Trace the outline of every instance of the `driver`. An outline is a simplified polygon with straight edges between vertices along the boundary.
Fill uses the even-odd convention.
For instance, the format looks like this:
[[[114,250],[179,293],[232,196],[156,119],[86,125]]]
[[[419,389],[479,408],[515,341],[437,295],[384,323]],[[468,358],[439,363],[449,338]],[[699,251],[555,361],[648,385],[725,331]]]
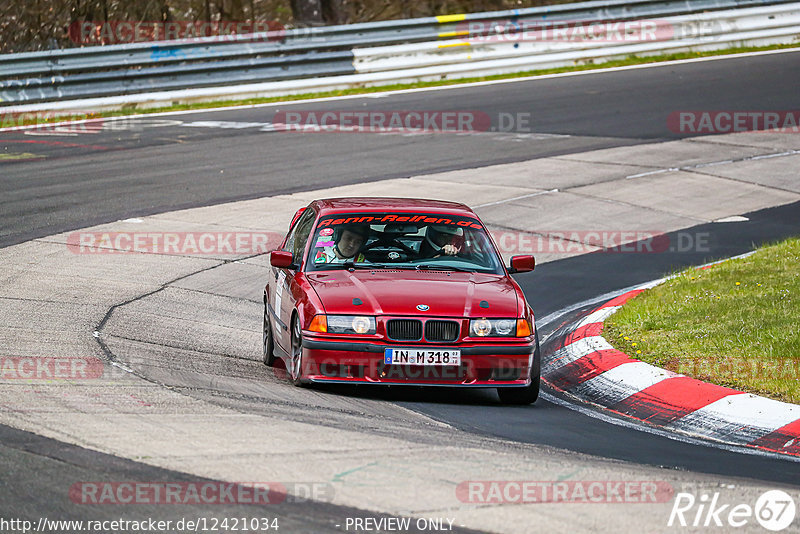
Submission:
[[[431,225],[426,228],[425,239],[421,242],[419,254],[421,258],[435,258],[443,255],[448,256],[452,256],[459,253],[463,245],[464,236],[462,228],[449,225]]]
[[[314,260],[315,263],[342,263],[346,261],[361,262],[365,261],[364,255],[360,252],[367,240],[370,230],[368,225],[358,225],[350,224],[336,229],[333,236],[334,244],[331,246],[326,246],[316,252]]]

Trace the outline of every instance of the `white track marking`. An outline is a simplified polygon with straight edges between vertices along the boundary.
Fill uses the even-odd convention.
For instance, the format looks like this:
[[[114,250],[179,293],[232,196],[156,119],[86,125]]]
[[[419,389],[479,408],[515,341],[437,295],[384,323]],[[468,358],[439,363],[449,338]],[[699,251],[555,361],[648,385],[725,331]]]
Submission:
[[[734,215],[736,216],[730,216],[719,219],[712,221],[715,223],[721,223],[742,222],[746,222],[750,219],[744,216]]]
[[[580,397],[585,396],[596,403],[609,406],[617,403],[644,389],[677,375],[670,372],[643,362],[637,361],[620,365],[604,372],[582,383],[569,391],[573,394]]]
[[[697,169],[714,166],[733,164],[739,162],[751,161],[781,157],[792,156],[800,153],[800,150],[790,150],[778,153],[767,153],[744,157],[736,160],[729,159],[702,163],[680,167],[673,167],[653,170],[627,176],[623,179],[632,179],[671,172],[691,171]]]
[[[540,394],[540,398],[553,404],[612,425],[655,435],[675,441],[695,445],[719,449],[742,454],[767,457],[800,463],[800,457],[785,455],[763,450],[729,444],[708,439],[704,437],[695,437],[682,431],[666,430],[648,425],[635,420],[619,418],[586,406],[580,403],[580,398],[573,401],[565,400],[543,391]]]
[[[800,419],[800,406],[745,393],[738,393],[724,397],[673,422],[666,427],[681,430],[688,430],[694,433],[717,438],[734,439],[743,427],[752,432],[745,435],[748,442],[759,437],[770,433],[788,424]]]
[[[224,121],[193,121],[195,122],[183,123],[182,127],[202,127],[209,128],[232,129],[261,128],[267,126],[271,126],[271,123],[265,122],[246,122]]]
[[[577,325],[576,329],[594,323],[602,323],[609,317],[619,310],[621,306],[607,306],[594,311],[582,319]]]
[[[527,198],[538,196],[551,193],[555,193],[559,191],[558,189],[550,189],[552,190],[541,191],[533,193],[510,198],[502,200],[473,206],[473,209],[476,209],[490,206],[497,205],[522,199]]]
[[[542,362],[542,373],[546,375],[550,374],[567,365],[593,352],[600,350],[610,350],[614,348],[601,336],[594,336],[581,339],[563,347],[555,352],[546,362]]]

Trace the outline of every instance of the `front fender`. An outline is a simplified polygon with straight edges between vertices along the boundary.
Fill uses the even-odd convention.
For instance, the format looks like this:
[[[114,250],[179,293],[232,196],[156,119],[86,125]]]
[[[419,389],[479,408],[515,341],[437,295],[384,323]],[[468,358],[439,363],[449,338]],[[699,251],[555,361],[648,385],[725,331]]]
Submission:
[[[295,305],[295,312],[300,321],[301,330],[305,330],[315,315],[325,313],[324,307],[316,292],[308,281],[303,272],[301,272],[295,275],[291,284]]]

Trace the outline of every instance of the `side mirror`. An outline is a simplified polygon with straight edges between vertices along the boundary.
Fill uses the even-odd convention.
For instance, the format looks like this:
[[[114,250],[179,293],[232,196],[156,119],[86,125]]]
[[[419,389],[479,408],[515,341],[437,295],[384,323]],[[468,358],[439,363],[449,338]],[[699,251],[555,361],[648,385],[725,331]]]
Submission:
[[[510,261],[510,268],[509,272],[513,273],[517,273],[528,272],[533,271],[535,267],[535,258],[531,255],[520,255],[516,256],[513,256]]]
[[[289,268],[293,266],[293,257],[291,252],[277,250],[270,253],[270,264],[275,267],[282,268]]]
[[[293,218],[290,224],[289,229],[291,229],[302,214],[302,213],[308,208],[304,207],[297,210],[297,211],[293,217]]]

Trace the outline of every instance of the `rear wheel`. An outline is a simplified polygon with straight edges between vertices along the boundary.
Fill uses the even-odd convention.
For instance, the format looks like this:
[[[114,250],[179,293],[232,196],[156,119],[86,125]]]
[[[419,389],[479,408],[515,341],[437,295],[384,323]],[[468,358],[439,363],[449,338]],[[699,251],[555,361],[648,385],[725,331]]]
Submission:
[[[263,362],[269,366],[273,366],[275,361],[274,348],[274,341],[272,328],[268,310],[265,303],[264,309],[263,328]]]
[[[290,378],[293,384],[297,386],[304,386],[303,377],[302,344],[302,337],[299,318],[295,317],[292,324],[291,339],[291,343],[290,374]]]
[[[526,405],[534,403],[538,399],[540,388],[540,382],[541,368],[538,332],[535,335],[535,343],[536,343],[531,371],[531,384],[525,387],[519,387],[497,388],[497,392],[501,402],[504,404],[517,405]]]

